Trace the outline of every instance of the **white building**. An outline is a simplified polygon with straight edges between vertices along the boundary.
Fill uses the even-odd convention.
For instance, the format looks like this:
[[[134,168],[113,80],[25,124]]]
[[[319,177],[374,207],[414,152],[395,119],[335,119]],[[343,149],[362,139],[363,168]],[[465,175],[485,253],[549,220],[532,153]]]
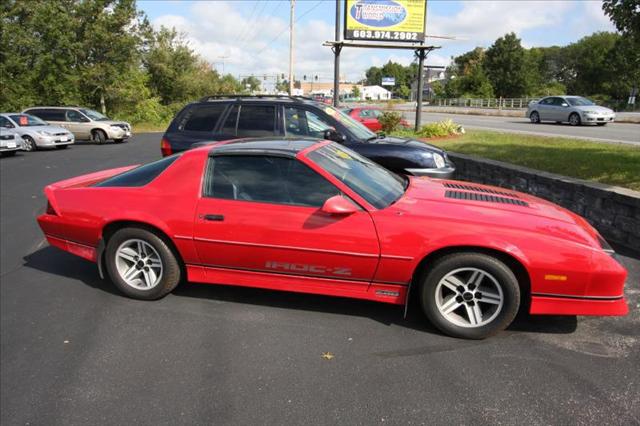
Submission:
[[[378,85],[371,86],[363,86],[362,91],[361,97],[366,100],[387,100],[391,99],[391,92],[388,90]]]

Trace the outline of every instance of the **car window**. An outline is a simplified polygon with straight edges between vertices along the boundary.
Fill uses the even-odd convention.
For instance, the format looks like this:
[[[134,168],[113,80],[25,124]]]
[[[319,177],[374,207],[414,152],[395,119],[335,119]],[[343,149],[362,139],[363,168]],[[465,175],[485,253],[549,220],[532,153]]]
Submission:
[[[370,110],[363,109],[362,111],[361,109],[359,116],[364,118],[371,117],[371,115],[372,115]]]
[[[403,195],[405,190],[406,178],[397,175],[352,151],[337,144],[332,143],[321,147],[309,153],[307,157],[345,184],[375,207],[381,209],[393,203]]]
[[[25,114],[14,114],[9,116],[12,120],[20,126],[22,127],[37,126],[44,126],[48,124],[39,118],[33,115]]]
[[[276,134],[276,110],[275,106],[259,105],[241,105],[238,121],[237,135],[243,137],[252,137],[271,136]]]
[[[42,111],[42,116],[36,113],[32,113],[46,121],[57,121],[61,122],[66,121],[65,116],[65,110],[61,109],[47,109]]]
[[[95,184],[94,187],[139,187],[148,184],[158,176],[180,157],[181,154],[174,154],[176,155],[169,156],[157,161],[140,166],[133,169],[117,175]]]
[[[205,182],[204,195],[208,197],[237,200],[314,207],[321,207],[327,199],[341,193],[337,188],[321,176],[304,164],[294,159],[280,157],[260,156],[242,156],[235,155],[211,157],[207,167],[207,176]]]
[[[106,121],[110,119],[106,116],[94,110],[84,108],[79,110],[84,114],[91,119],[95,121]]]
[[[179,130],[190,131],[212,132],[221,116],[226,108],[226,104],[212,104],[214,105],[198,106],[192,107],[187,113],[179,126]]]
[[[589,99],[582,97],[575,97],[571,98],[566,98],[570,105],[575,106],[591,106],[596,105],[594,102]]]
[[[79,111],[73,110],[67,110],[66,113],[66,121],[71,122],[82,122],[83,120],[83,115],[78,112]]]
[[[0,116],[0,127],[7,128],[13,128],[15,127],[6,117],[2,116]]]
[[[546,99],[542,99],[539,103],[543,105],[551,105],[553,102],[553,98],[544,98]]]
[[[236,135],[237,125],[238,111],[239,109],[238,105],[234,105],[227,116],[225,122],[221,131],[224,134],[232,135]]]
[[[285,125],[286,133],[291,135],[312,137],[317,138],[324,138],[324,132],[329,129],[335,129],[334,125],[326,119],[310,111],[295,107],[285,107]]]
[[[373,109],[375,110],[370,110],[371,115],[376,118],[380,117],[383,113],[381,110]]]

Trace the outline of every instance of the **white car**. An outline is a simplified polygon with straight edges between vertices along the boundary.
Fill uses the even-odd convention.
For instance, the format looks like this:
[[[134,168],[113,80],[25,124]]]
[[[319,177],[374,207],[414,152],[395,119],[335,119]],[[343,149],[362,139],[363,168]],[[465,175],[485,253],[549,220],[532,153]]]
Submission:
[[[22,140],[18,134],[12,129],[6,128],[0,126],[0,155],[5,156],[11,156],[15,155],[15,153],[23,148]]]
[[[616,116],[614,111],[608,108],[596,105],[594,102],[586,98],[578,96],[550,96],[530,103],[527,110],[526,115],[532,123],[536,124],[546,121],[553,121],[558,123],[567,122],[572,125],[576,126],[582,124],[595,124],[602,126],[614,121]]]
[[[39,148],[52,147],[60,149],[65,148],[69,145],[74,143],[75,139],[74,134],[62,127],[49,125],[48,123],[32,115],[20,113],[4,113],[0,115],[0,126],[12,130],[18,134],[24,143],[24,151],[32,151]]]

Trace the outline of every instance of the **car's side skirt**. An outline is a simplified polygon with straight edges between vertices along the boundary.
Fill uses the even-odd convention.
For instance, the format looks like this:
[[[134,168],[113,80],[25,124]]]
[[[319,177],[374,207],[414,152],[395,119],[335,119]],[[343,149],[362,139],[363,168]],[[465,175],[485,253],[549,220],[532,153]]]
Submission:
[[[212,284],[224,284],[305,293],[354,298],[401,305],[405,303],[407,286],[402,284],[379,283],[375,282],[328,278],[248,270],[242,270],[201,265],[187,264],[187,271],[188,281]]]

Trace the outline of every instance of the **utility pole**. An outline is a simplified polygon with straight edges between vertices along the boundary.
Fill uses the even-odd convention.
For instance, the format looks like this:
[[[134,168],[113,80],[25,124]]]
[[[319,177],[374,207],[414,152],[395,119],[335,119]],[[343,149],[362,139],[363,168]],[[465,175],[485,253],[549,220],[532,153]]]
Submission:
[[[333,49],[334,53],[334,81],[333,106],[337,108],[339,105],[339,83],[340,63],[340,59],[341,45],[334,45]],[[340,0],[336,0],[336,9],[335,36],[335,40],[336,42],[340,41],[341,36],[340,31]]]
[[[290,41],[289,64],[289,95],[292,96],[293,92],[294,85],[293,78],[294,80],[293,71],[293,64],[294,52],[293,54],[294,46],[294,20],[295,4],[295,0],[290,0]]]

